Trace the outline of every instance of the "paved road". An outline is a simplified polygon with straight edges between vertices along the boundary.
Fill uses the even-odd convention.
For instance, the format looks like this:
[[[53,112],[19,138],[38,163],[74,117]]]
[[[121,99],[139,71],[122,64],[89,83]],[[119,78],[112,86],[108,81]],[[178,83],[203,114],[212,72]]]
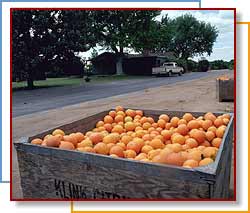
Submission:
[[[167,77],[151,77],[142,79],[138,79],[118,81],[106,83],[101,83],[95,84],[91,83],[87,83],[80,86],[73,86],[59,87],[38,89],[33,91],[19,91],[13,92],[13,102],[12,106],[13,116],[14,117],[25,115],[37,112],[44,111],[78,103],[107,97],[142,90],[149,88],[156,87],[164,85],[173,84],[178,82],[190,80],[197,79],[210,76],[219,76],[233,71],[226,70],[221,70],[219,71],[213,71],[205,73],[188,73],[181,76]]]

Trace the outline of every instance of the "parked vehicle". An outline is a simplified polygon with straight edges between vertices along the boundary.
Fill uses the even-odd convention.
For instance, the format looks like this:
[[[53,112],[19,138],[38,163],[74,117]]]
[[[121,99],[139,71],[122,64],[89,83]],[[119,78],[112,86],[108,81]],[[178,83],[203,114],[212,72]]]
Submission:
[[[184,71],[183,67],[178,66],[176,62],[167,62],[163,64],[164,65],[160,67],[156,67],[152,68],[152,74],[158,76],[166,75],[167,76],[172,76],[174,74],[178,74],[179,76],[183,74],[184,72]]]

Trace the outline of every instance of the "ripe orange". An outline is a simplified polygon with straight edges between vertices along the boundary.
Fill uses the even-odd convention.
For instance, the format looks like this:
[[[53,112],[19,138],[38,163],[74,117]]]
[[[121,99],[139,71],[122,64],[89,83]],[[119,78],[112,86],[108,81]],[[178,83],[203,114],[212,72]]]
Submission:
[[[157,155],[159,155],[161,151],[161,149],[154,149],[156,150],[152,150],[148,152],[148,159],[151,160]]]
[[[188,135],[186,134],[190,131],[189,130],[186,124],[180,124],[177,128],[177,133],[178,133],[185,136],[186,135]]]
[[[67,135],[63,136],[63,141],[71,142],[74,146],[76,146],[78,142],[76,136],[75,138],[74,134],[69,134],[71,135]]]
[[[198,142],[193,138],[188,138],[187,140],[186,138],[185,144],[189,146],[187,147],[193,148],[198,146]]]
[[[184,144],[186,139],[185,138],[184,136],[177,133],[177,134],[173,136],[172,142],[173,144],[177,143],[183,145]]]
[[[149,142],[149,145],[155,149],[161,149],[165,147],[164,143],[159,139],[153,139],[153,140]]]
[[[129,109],[128,109],[125,111],[126,115],[127,115],[133,118],[134,116],[135,118],[136,114],[135,110]]]
[[[199,150],[195,150],[188,153],[188,159],[190,159],[195,160],[199,162],[202,158],[202,152]]]
[[[78,143],[85,139],[85,137],[83,133],[79,132],[78,131],[75,135],[76,139],[77,139]]]
[[[96,124],[96,128],[104,126],[104,122],[102,121],[98,121]]]
[[[116,112],[120,111],[124,111],[124,108],[122,106],[118,106],[115,108]]]
[[[204,130],[209,130],[207,129],[213,125],[213,122],[210,120],[206,120],[202,122],[202,125],[201,125]]]
[[[135,157],[135,160],[141,160],[147,158],[147,154],[143,153],[140,153],[139,155]]]
[[[93,145],[92,141],[88,138],[87,138],[81,142],[77,144],[77,148],[84,147],[93,147]]]
[[[109,148],[106,146],[108,145],[102,142],[99,143],[94,146],[94,148],[95,152],[99,154],[107,155],[109,151]]]
[[[170,121],[172,127],[177,127],[178,125],[178,123],[180,119],[177,117],[172,117]]]
[[[118,114],[119,115],[116,115],[115,119],[114,119],[116,123],[121,122],[123,122],[124,118],[122,115]]]
[[[184,119],[180,119],[178,122],[178,126],[181,124],[187,124],[187,121]]]
[[[216,130],[218,129],[214,126],[212,126],[208,128],[207,131],[211,131],[215,133],[216,135]]]
[[[133,150],[125,150],[124,153],[125,158],[135,158],[136,156],[136,152]]]
[[[103,128],[104,127],[106,131],[111,132],[112,128],[113,128],[111,124],[109,123],[108,123],[104,124]]]
[[[124,132],[124,130],[122,126],[120,125],[115,125],[112,130],[111,132],[114,133],[116,133],[120,134]]]
[[[107,123],[112,124],[113,122],[113,117],[109,116],[111,115],[106,115],[104,118],[104,123]]]
[[[38,138],[36,138],[32,140],[31,143],[32,144],[41,145],[43,142],[43,140]]]
[[[133,118],[129,116],[126,116],[124,119],[125,124],[127,122],[132,122],[133,120]]]
[[[166,145],[166,148],[168,148],[172,150],[172,151],[177,153],[181,151],[182,151],[182,145],[178,143],[174,143],[176,144],[170,144]]]
[[[220,138],[214,138],[212,141],[212,146],[215,147],[219,148],[222,141],[222,139]]]
[[[205,141],[206,137],[205,132],[200,130],[194,129],[190,131],[190,137],[194,138],[199,144],[203,143]]]
[[[226,128],[224,126],[220,126],[216,131],[216,136],[220,138],[223,138],[224,133]]]
[[[77,148],[77,150],[83,152],[87,152],[96,153],[94,149],[95,148],[89,147],[79,147],[81,148]]]
[[[117,158],[120,157],[115,154],[112,154],[108,156]]]
[[[167,130],[169,130],[171,127],[171,123],[166,123],[165,128]],[[178,126],[178,123],[177,124]]]
[[[112,133],[108,135],[103,138],[103,141],[105,144],[112,143],[116,144],[120,139],[119,135],[118,133],[118,137],[115,133]]]
[[[200,123],[196,120],[192,120],[188,122],[187,127],[191,130],[192,129],[196,129],[200,128]]]
[[[62,141],[61,142],[59,146],[60,149],[73,150],[75,149],[74,145],[70,142]]]
[[[171,138],[172,132],[169,130],[162,130],[161,135],[162,135],[164,140],[169,140]]]
[[[123,154],[124,149],[120,146],[119,145],[115,145],[113,146],[112,146],[109,152],[110,155],[114,154],[118,156],[118,157],[122,157],[123,159],[124,155],[124,152]]]
[[[60,138],[56,136],[51,136],[46,139],[46,145],[50,147],[58,147],[60,144]]]
[[[103,138],[103,135],[100,133],[92,133],[89,137],[89,138],[93,143],[94,144],[98,144],[96,143],[102,142]]]
[[[168,154],[166,158],[166,163],[172,165],[182,166],[184,162],[185,159],[183,157],[180,153],[173,153],[175,152]]]
[[[208,131],[204,134],[206,134],[206,138],[208,141],[212,141],[215,137],[215,136],[214,132],[210,131]]]
[[[151,126],[151,123],[147,122],[143,123],[142,127],[144,130],[148,130]]]
[[[211,146],[210,142],[206,141],[205,141],[199,145],[206,147],[210,147]]]
[[[228,125],[228,124],[230,120],[226,118],[223,118],[223,123],[224,125]]]
[[[199,166],[199,162],[195,160],[191,159],[187,160],[183,163],[184,168],[185,167],[188,166],[192,168],[197,167]]]
[[[202,153],[205,158],[210,158],[214,159],[216,157],[217,151],[215,147],[207,147],[203,149]]]
[[[161,120],[161,119],[165,121],[165,122],[169,122],[170,119],[168,115],[166,114],[162,114],[159,116],[159,120]]]
[[[141,110],[137,110],[135,111],[137,116],[138,114],[141,118],[143,115],[143,111]]]
[[[149,145],[144,145],[141,150],[142,153],[146,153],[147,154],[152,150],[154,150],[152,149],[154,148]]]
[[[199,162],[199,166],[204,166],[214,162],[213,159],[209,158],[205,158]]]
[[[192,120],[193,120],[193,115],[190,113],[186,113],[183,115],[183,119],[187,121],[188,122]]]
[[[127,150],[133,150],[137,153],[139,153],[141,149],[141,145],[138,143],[134,141],[132,141],[128,143],[126,147]]]
[[[53,131],[52,134],[53,136],[54,134],[54,136],[59,134],[60,135],[64,136],[65,135],[64,131],[60,129],[57,129]]]
[[[220,118],[218,118],[214,120],[214,124],[217,128],[224,124],[223,120]]]
[[[216,119],[216,117],[213,113],[209,112],[204,115],[205,120],[211,120],[213,123]]]
[[[125,135],[121,137],[121,142],[127,145],[130,141],[132,141],[133,138],[132,137],[128,135]]]
[[[112,143],[108,143],[107,145],[109,152],[111,148],[117,144]]]
[[[147,117],[148,122],[151,124],[155,123],[154,119],[151,117]]]

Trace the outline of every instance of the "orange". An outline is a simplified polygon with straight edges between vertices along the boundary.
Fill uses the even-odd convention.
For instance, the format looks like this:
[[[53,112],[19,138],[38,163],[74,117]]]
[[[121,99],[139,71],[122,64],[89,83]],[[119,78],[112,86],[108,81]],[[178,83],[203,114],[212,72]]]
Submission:
[[[190,131],[189,130],[186,124],[180,124],[177,128],[177,133],[181,134],[182,135],[188,135],[186,134]]]
[[[159,132],[157,133],[161,133],[162,129],[161,127],[157,127],[156,130],[157,131]]]
[[[108,123],[104,124],[103,128],[104,127],[106,131],[111,132],[112,128],[113,128],[111,124],[109,123]]]
[[[181,119],[178,121],[178,125],[183,124],[187,124],[187,121],[185,119]]]
[[[117,158],[120,157],[115,154],[111,154],[110,157],[114,157]]]
[[[104,118],[104,123],[111,123],[109,124],[113,123],[113,119],[110,115],[106,115]]]
[[[124,108],[122,106],[118,106],[115,108],[116,112],[120,111],[124,111]]]
[[[75,149],[74,145],[70,142],[62,141],[61,142],[59,146],[60,149],[73,150]]]
[[[107,155],[109,151],[109,148],[106,146],[108,145],[102,142],[99,143],[94,146],[94,148],[95,152],[99,154]]]
[[[228,125],[228,124],[230,120],[226,118],[223,118],[223,123],[224,125]]]
[[[224,124],[223,120],[220,118],[218,118],[214,120],[214,124],[217,128]]]
[[[213,122],[210,120],[206,120],[202,122],[202,125],[201,125],[204,130],[209,130],[207,129],[213,125]]]
[[[148,122],[147,116],[146,118],[145,116],[141,118],[140,123],[142,124],[146,122]]]
[[[120,139],[118,134],[118,138],[117,135],[114,133],[112,133],[108,135],[103,138],[103,141],[105,144],[112,143],[116,144],[119,140]]]
[[[125,111],[126,115],[127,115],[133,118],[134,116],[135,118],[136,114],[135,110],[129,109],[128,109]]]
[[[199,162],[199,166],[204,166],[214,162],[213,159],[209,158],[205,158]]]
[[[143,123],[142,127],[144,130],[148,130],[151,126],[152,125],[148,122],[144,122],[146,123]]]
[[[207,131],[211,131],[215,133],[216,135],[216,130],[218,129],[214,126],[212,126],[208,128]]]
[[[65,135],[64,131],[60,129],[57,129],[53,131],[52,134],[53,136],[54,134],[54,136],[59,134],[60,135],[64,136]]]
[[[184,136],[177,133],[177,134],[173,136],[172,143],[177,143],[183,145],[184,144],[186,139],[185,138]]]
[[[124,119],[125,124],[127,122],[132,122],[133,120],[133,118],[129,116],[126,116]]]
[[[165,122],[169,122],[170,119],[168,115],[166,114],[162,114],[159,116],[159,120],[161,120],[161,119],[165,121]]]
[[[212,141],[215,137],[215,133],[211,131],[208,131],[204,134],[206,134],[206,138],[208,141]]]
[[[147,154],[152,150],[154,150],[152,149],[154,148],[149,145],[144,145],[141,150],[142,153],[146,153]]]
[[[196,129],[200,128],[200,123],[196,120],[192,120],[188,122],[187,127],[191,130],[192,129]]]
[[[180,153],[173,153],[175,152],[168,154],[166,158],[166,163],[172,165],[182,166],[184,162],[184,158],[183,157]]]
[[[113,119],[116,115],[116,111],[112,110],[109,112],[109,114]]]
[[[100,127],[104,126],[104,122],[102,121],[98,121],[96,124],[97,129],[99,127]]]
[[[75,146],[76,146],[78,142],[76,136],[75,138],[74,134],[69,134],[71,135],[67,135],[63,136],[63,140],[69,142],[70,142]]]
[[[220,138],[214,138],[212,141],[212,146],[215,147],[219,148],[222,141],[222,139]]]
[[[161,150],[162,149],[155,149],[157,150],[152,150],[148,152],[148,159],[151,160],[156,156],[160,154]]]
[[[209,112],[205,114],[204,117],[205,120],[211,120],[213,123],[216,119],[216,117],[213,113]]]
[[[50,147],[58,147],[60,144],[60,138],[56,136],[51,136],[46,139],[46,145]]]
[[[123,148],[124,151],[126,148],[126,144],[119,142],[115,145],[117,145]]]
[[[83,152],[87,152],[96,153],[94,149],[95,148],[89,147],[79,147],[81,148],[77,148],[77,150]]]
[[[198,146],[198,143],[195,139],[191,138],[187,138],[189,139],[186,139],[185,144],[189,146],[187,147],[193,148]]]
[[[210,158],[214,159],[216,157],[217,151],[215,147],[207,147],[203,149],[202,153],[205,158]]]
[[[124,111],[119,111],[115,114],[117,115],[121,115],[124,119],[126,116],[126,115]]]
[[[138,145],[139,143],[140,149],[146,144],[144,144],[144,140],[140,138],[137,137],[132,140],[137,143]]]
[[[190,132],[190,137],[194,138],[199,144],[204,142],[206,138],[205,132],[200,130],[194,129],[193,128]]]
[[[193,120],[193,115],[190,113],[186,113],[183,115],[183,119],[187,121],[188,122],[192,120]]]
[[[89,138],[93,143],[94,144],[98,144],[96,143],[102,142],[103,138],[103,135],[100,133],[92,133],[89,137]]]
[[[77,148],[84,147],[93,147],[93,145],[92,141],[88,138],[87,138],[81,142],[77,144]]]
[[[198,167],[199,166],[199,162],[195,160],[191,159],[187,160],[183,163],[184,168],[186,166],[192,167],[190,168]]]
[[[124,132],[124,130],[122,126],[120,125],[115,125],[112,130],[111,132],[114,133],[116,133],[120,134]]]
[[[216,131],[216,135],[217,137],[222,138],[224,134],[226,128],[224,126],[220,126]]]
[[[107,145],[109,152],[111,148],[117,144],[112,143],[108,143]]]
[[[124,156],[124,152],[123,154],[124,149],[120,146],[119,145],[116,145],[112,146],[109,152],[110,155],[114,154],[118,156],[119,157],[123,158]]]
[[[146,133],[144,130],[137,130],[136,133],[136,137],[138,137],[142,138]]]
[[[178,123],[180,119],[177,117],[172,117],[170,121],[172,127],[177,127],[178,125]]]
[[[123,116],[118,114],[119,115],[116,115],[115,119],[114,119],[116,123],[121,122],[123,122],[124,118]]]
[[[202,158],[202,152],[199,150],[193,150],[195,151],[190,151],[192,152],[188,153],[188,159],[190,159],[195,160],[199,162]]]
[[[170,149],[174,152],[178,153],[178,152],[182,151],[182,145],[178,143],[174,143],[176,144],[170,144],[165,146]]]
[[[38,138],[36,138],[32,140],[31,143],[32,144],[41,145],[43,142],[44,141]]]
[[[143,153],[140,153],[139,155],[135,157],[135,160],[141,160],[147,158],[147,154]]]
[[[141,118],[143,115],[143,111],[141,110],[137,110],[135,111],[137,116],[138,114]]]
[[[136,156],[136,152],[133,150],[125,150],[124,153],[125,158],[135,158]]]
[[[211,146],[210,142],[206,141],[205,141],[199,145],[202,145],[200,146],[210,147]]]
[[[155,123],[154,119],[152,117],[148,117],[147,119],[150,124],[151,124]]]
[[[132,141],[133,138],[132,137],[128,135],[125,135],[121,137],[121,142],[127,145],[130,141]]]
[[[161,135],[162,135],[164,140],[169,140],[171,138],[172,132],[169,130],[162,130]]]
[[[133,150],[137,153],[139,153],[141,149],[141,145],[138,143],[134,141],[132,141],[128,143],[126,147],[127,150]]]
[[[83,133],[79,132],[78,131],[75,135],[76,139],[77,139],[78,143],[85,139],[85,137]]]
[[[167,130],[169,130],[171,127],[171,123],[166,123],[165,128]],[[178,123],[177,124],[178,126]]]
[[[153,139],[153,140],[149,142],[149,145],[155,149],[163,149],[165,146],[163,142],[159,139]]]
[[[147,134],[143,135],[142,139],[145,141],[152,140],[152,136],[151,138],[150,134]]]

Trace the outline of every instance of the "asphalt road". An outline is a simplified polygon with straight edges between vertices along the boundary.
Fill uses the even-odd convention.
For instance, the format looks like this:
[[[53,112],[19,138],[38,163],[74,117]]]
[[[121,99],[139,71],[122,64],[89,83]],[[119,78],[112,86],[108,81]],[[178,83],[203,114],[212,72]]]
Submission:
[[[181,76],[165,77],[151,77],[143,79],[138,79],[117,81],[105,83],[86,83],[80,86],[71,86],[48,88],[39,89],[31,91],[19,91],[13,92],[12,101],[12,116],[15,117],[48,110],[63,107],[69,105],[76,104],[82,102],[104,98],[112,96],[146,89],[160,86],[165,85],[174,84],[178,82],[202,78],[210,76],[214,76],[216,77],[233,71],[227,70],[222,70],[218,71],[212,71],[205,73],[198,72],[194,73],[188,73]]]

